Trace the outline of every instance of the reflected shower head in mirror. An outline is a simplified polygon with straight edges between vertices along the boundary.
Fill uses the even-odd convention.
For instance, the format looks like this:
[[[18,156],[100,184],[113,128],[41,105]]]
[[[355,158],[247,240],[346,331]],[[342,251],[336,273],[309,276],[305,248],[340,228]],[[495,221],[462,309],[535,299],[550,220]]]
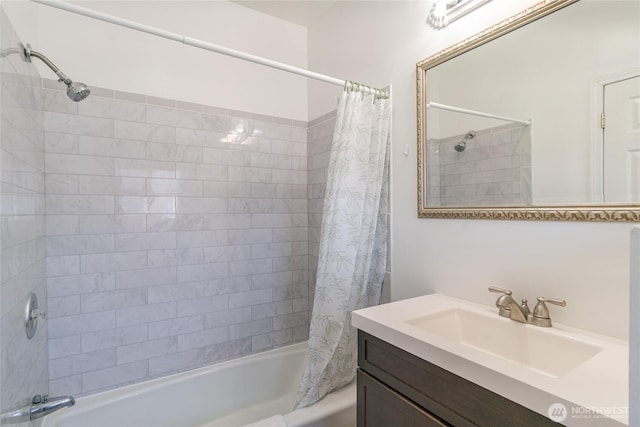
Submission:
[[[462,141],[454,146],[455,151],[460,152],[466,151],[465,150],[467,141],[474,138],[476,136],[476,132],[472,130],[465,135],[465,136]]]
[[[37,52],[31,50],[31,46],[28,43],[24,48],[24,55],[27,62],[32,63],[31,58],[36,57],[46,64],[58,77],[60,82],[62,82],[67,85],[67,95],[72,101],[77,102],[81,101],[88,97],[90,93],[90,89],[83,83],[79,82],[74,82],[69,78],[45,56]]]

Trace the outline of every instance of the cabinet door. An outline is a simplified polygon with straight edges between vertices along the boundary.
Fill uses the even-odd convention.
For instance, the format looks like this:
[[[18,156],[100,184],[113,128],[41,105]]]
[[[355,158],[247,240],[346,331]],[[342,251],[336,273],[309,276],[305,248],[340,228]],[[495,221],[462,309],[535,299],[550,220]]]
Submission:
[[[450,427],[450,425],[442,421],[430,413],[419,407],[409,400],[362,371],[358,369],[357,380],[357,405],[357,427],[398,427],[402,426],[421,427]]]

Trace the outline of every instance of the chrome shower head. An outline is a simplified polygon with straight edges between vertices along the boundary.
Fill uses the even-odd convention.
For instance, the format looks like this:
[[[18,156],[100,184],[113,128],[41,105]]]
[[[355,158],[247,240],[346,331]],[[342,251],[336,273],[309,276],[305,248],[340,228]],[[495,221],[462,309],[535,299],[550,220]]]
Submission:
[[[79,102],[83,100],[88,97],[90,93],[90,89],[83,83],[79,82],[73,82],[68,85],[66,93],[71,100],[75,102]]]
[[[465,136],[462,141],[455,145],[454,148],[456,152],[461,152],[465,151],[466,147],[467,141],[474,138],[476,136],[476,132],[472,130],[465,135]]]
[[[31,58],[35,57],[39,59],[43,62],[57,75],[59,79],[58,81],[67,85],[67,90],[66,92],[68,97],[75,102],[81,101],[90,95],[90,90],[84,83],[74,82],[69,78],[45,56],[37,52],[31,50],[31,46],[27,43],[24,47],[24,55],[27,62],[31,63]]]

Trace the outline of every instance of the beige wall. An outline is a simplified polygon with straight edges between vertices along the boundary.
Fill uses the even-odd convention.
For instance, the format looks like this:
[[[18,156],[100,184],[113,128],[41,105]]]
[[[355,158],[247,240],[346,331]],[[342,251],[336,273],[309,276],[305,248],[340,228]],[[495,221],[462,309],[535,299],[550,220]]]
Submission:
[[[567,308],[551,308],[555,321],[623,338],[628,335],[629,233],[632,224],[576,223],[418,219],[416,213],[416,156],[415,63],[491,24],[522,10],[537,1],[518,0],[509,2],[495,1],[441,31],[432,30],[426,23],[430,2],[339,2],[326,15],[324,21],[309,30],[309,65],[311,69],[376,86],[393,85],[392,212],[392,298],[396,300],[434,292],[442,293],[489,305],[494,303],[496,295],[487,293],[488,284],[513,289],[515,297],[533,300],[539,296],[565,298],[568,302]],[[315,117],[335,108],[335,95],[341,89],[310,81],[310,117]],[[601,315],[603,307],[608,307],[606,316]],[[406,147],[409,151],[409,156],[402,155]]]

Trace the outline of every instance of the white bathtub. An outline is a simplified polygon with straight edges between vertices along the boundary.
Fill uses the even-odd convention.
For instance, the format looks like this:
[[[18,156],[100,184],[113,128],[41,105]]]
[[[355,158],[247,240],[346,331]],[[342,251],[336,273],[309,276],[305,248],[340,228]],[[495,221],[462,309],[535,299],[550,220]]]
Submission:
[[[44,418],[43,427],[231,427],[242,426],[278,414],[283,414],[289,427],[355,427],[355,405],[356,399],[355,382],[330,394],[323,400],[310,407],[292,411],[298,384],[306,363],[306,343],[300,343],[278,349],[198,369],[79,398],[74,407],[61,410]]]

